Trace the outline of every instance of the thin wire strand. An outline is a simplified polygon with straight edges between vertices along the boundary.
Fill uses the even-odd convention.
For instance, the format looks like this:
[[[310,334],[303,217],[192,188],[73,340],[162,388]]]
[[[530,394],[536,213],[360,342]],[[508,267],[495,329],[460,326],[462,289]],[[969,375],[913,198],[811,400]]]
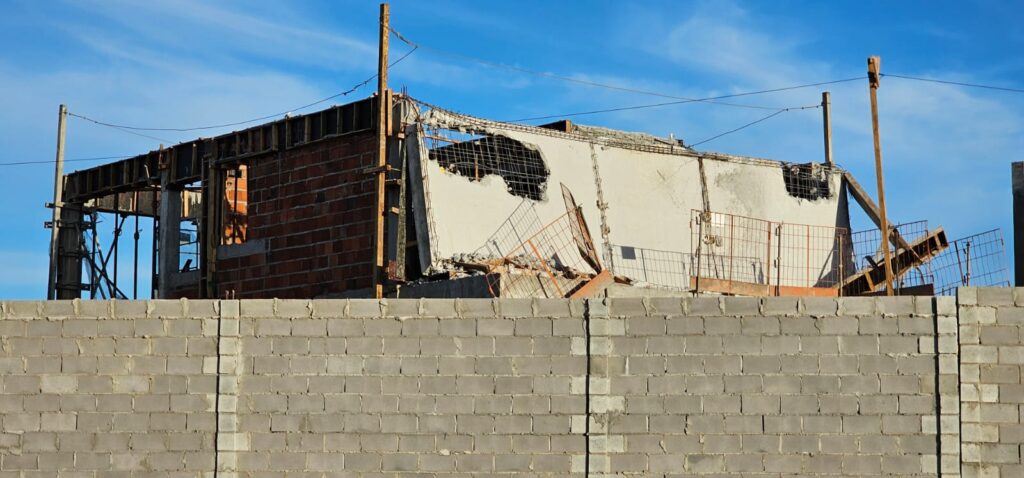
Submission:
[[[511,120],[508,122],[521,122],[579,116],[633,110],[659,107],[699,102],[706,102],[714,99],[746,96],[762,94],[840,83],[863,79],[865,77],[857,77],[833,81],[808,84],[765,90],[733,94],[706,98],[659,103],[612,108],[570,113],[541,116]],[[821,104],[796,107],[784,108],[772,108],[776,111],[780,110],[801,109],[820,108]]]
[[[619,91],[673,99],[680,101],[645,106],[649,107],[694,102],[703,102],[727,106],[755,109],[770,110],[785,109],[777,107],[734,103],[717,101],[719,99],[746,95],[726,95],[708,98],[694,98],[668,94],[649,90],[618,86],[565,76],[497,62],[459,53],[444,50],[420,44],[412,41],[393,28],[388,29],[401,41],[412,47],[419,48],[447,56],[459,58],[495,68],[501,68],[556,80]],[[620,108],[601,111],[523,119],[514,121],[524,121],[582,114],[594,114],[603,112],[620,111]],[[860,76],[856,78],[799,86],[803,87],[818,86],[865,78]],[[783,88],[775,90],[766,90],[765,92],[783,91],[795,88]]]
[[[881,74],[882,77],[890,77],[918,81],[953,85],[1002,91],[1018,93],[1024,93],[1024,89],[1013,88],[971,83],[957,82],[953,81],[916,77],[904,75],[892,74]]]
[[[793,110],[788,108],[786,109],[781,109],[759,119],[734,129],[721,133],[700,141],[693,143],[689,145],[691,148],[714,140],[739,131],[752,126],[772,118],[785,112]]]
[[[243,125],[280,117],[286,114],[312,107],[342,96],[346,96],[356,91],[369,83],[376,78],[377,73],[358,83],[349,89],[307,104],[282,112],[237,122],[203,126],[182,128],[166,128],[144,127],[114,124],[98,120],[82,115],[69,112],[69,115],[100,125],[123,130],[140,131],[161,131],[184,132],[215,129]],[[418,49],[415,47],[390,64],[389,68],[394,67]],[[146,136],[153,139],[161,139]]]
[[[99,157],[77,158],[65,159],[64,162],[96,161],[103,160],[118,160],[130,158],[134,156],[108,156],[104,157]],[[9,162],[0,163],[0,167],[7,166],[34,165],[32,164],[52,164],[56,163],[56,160],[41,160],[39,161],[31,161]]]

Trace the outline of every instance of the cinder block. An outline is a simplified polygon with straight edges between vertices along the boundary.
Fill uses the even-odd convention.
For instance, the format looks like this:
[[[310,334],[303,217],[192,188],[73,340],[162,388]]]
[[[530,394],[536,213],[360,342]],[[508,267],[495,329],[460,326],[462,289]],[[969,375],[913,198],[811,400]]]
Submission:
[[[3,304],[6,319],[17,319],[21,318],[28,319],[32,319],[45,316],[42,313],[42,304],[45,302],[37,301],[5,301]]]
[[[675,315],[679,315],[683,313],[682,299],[674,297],[652,297],[647,299],[647,307],[649,315],[661,315],[666,316]]]
[[[766,297],[761,299],[762,303],[761,308],[765,316],[793,316],[797,315],[799,307],[799,299],[794,297]]]
[[[359,318],[379,318],[385,315],[380,301],[373,299],[351,299],[348,303],[348,317]]]
[[[566,318],[572,316],[569,301],[564,299],[537,299],[533,302],[537,317],[556,318]]]
[[[687,314],[691,316],[721,316],[724,311],[720,298],[716,297],[694,297],[692,298],[685,298],[683,304]]]
[[[761,299],[754,297],[721,297],[724,314],[731,316],[753,316],[760,315]]]
[[[838,315],[843,316],[869,316],[878,313],[876,307],[876,300],[872,297],[843,297],[837,299],[838,307]]]
[[[456,309],[456,301],[453,299],[420,299],[421,316],[425,317],[448,318],[453,318],[458,317],[458,312]]]
[[[975,289],[977,296],[977,301],[979,305],[992,306],[1001,306],[1014,305],[1014,289],[1005,287],[980,287]]]
[[[553,332],[552,321],[547,318],[519,318],[515,320],[514,331],[515,335],[524,336],[551,336]]]
[[[667,321],[667,333],[670,335],[702,335],[704,332],[704,320],[699,317],[669,317]]]
[[[741,332],[741,319],[738,317],[706,317],[704,320],[704,334],[709,335],[739,335]]]
[[[495,317],[497,314],[497,301],[494,299],[457,299],[456,306],[460,318],[466,319]]]
[[[316,299],[311,301],[312,313],[312,318],[325,318],[329,319],[344,318],[348,316],[347,309],[348,303],[348,299]]]
[[[76,307],[78,301],[68,300],[49,300],[41,302],[40,312],[40,316],[54,319],[67,318],[72,318],[77,316]],[[90,302],[98,302],[96,301],[87,301]]]
[[[817,324],[821,334],[826,335],[857,335],[859,326],[857,318],[846,316],[841,317],[827,318],[821,318],[817,319]]]

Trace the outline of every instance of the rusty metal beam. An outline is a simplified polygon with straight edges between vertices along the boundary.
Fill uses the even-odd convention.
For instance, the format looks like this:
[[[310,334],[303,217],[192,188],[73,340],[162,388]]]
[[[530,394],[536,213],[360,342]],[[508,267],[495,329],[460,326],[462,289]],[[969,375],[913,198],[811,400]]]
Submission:
[[[232,165],[256,157],[307,145],[352,133],[369,131],[374,128],[373,111],[377,99],[371,97],[344,105],[336,106],[306,115],[295,116],[210,138],[201,138],[164,148],[165,161],[170,172],[169,185],[181,186],[198,181],[211,162],[220,165]],[[67,194],[64,200],[68,202],[82,202],[120,192],[137,191],[161,185],[159,151],[154,150],[140,155],[67,174]],[[305,129],[306,117],[311,117],[310,124],[321,125],[309,135],[299,135],[297,140],[287,141],[285,137],[290,137]]]
[[[591,297],[606,289],[608,285],[614,282],[614,277],[609,270],[602,270],[601,272],[569,294],[568,298],[575,299]]]
[[[888,260],[862,270],[844,279],[836,288],[842,290],[842,295],[856,295],[873,292],[875,287],[885,280],[887,273],[892,275],[894,279],[900,277],[911,269],[920,265],[936,256],[949,245],[943,228],[939,227],[931,232],[926,236],[910,244],[909,248],[900,250]]]

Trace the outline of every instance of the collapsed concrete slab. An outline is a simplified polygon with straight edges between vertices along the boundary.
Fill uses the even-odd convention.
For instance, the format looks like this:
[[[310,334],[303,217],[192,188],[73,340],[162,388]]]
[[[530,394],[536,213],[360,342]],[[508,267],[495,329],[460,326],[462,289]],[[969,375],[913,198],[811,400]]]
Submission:
[[[495,122],[433,108],[407,129],[410,167],[420,209],[415,211],[421,264],[425,271],[445,271],[469,253],[484,261],[506,253],[497,243],[520,243],[566,212],[566,205],[551,185],[564,184],[580,203],[585,222],[593,228],[593,238],[604,264],[617,273],[637,267],[637,250],[675,253],[683,264],[677,273],[687,287],[699,256],[727,256],[727,251],[709,252],[723,241],[706,238],[699,254],[695,238],[711,234],[694,234],[694,210],[763,220],[770,224],[798,224],[832,231],[827,243],[838,243],[850,224],[842,171],[819,164],[796,165],[779,161],[694,151],[677,140],[570,124],[562,130]],[[811,248],[812,238],[800,231],[803,243],[787,244],[783,247],[806,250],[788,266],[814,272],[790,278],[770,271],[773,266],[768,256],[748,260],[764,262],[764,281],[773,276],[783,285],[816,287],[826,275],[837,283],[842,260],[831,247]],[[724,232],[730,242],[770,242],[773,232],[768,230]],[[521,214],[525,204],[531,214]]]

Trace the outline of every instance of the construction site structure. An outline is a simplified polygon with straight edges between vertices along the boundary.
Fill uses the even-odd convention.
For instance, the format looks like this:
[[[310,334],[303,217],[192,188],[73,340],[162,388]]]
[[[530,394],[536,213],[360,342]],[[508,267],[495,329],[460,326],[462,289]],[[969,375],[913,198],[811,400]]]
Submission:
[[[978,261],[979,247],[948,240],[942,227],[921,231],[909,238],[896,227],[885,245],[878,234],[869,252],[850,230],[849,196],[877,223],[880,215],[875,204],[850,173],[824,163],[800,164],[693,150],[681,140],[580,125],[567,121],[538,126],[498,122],[452,112],[403,95],[387,94],[388,108],[379,109],[380,95],[304,115],[294,116],[211,138],[200,138],[63,176],[52,285],[57,298],[79,298],[84,291],[106,297],[127,297],[111,268],[118,255],[114,248],[128,216],[152,218],[153,298],[373,297],[380,282],[382,295],[408,297],[573,297],[596,294],[716,293],[742,295],[854,295],[884,292],[886,270],[892,270],[898,292],[930,293],[986,276],[994,284],[1007,283],[1001,236],[986,239],[993,261]],[[939,287],[921,271],[948,251],[956,243],[961,273]],[[116,234],[110,242],[94,236],[98,216],[112,215]],[[382,248],[383,280],[375,281],[377,237]],[[379,164],[382,136],[386,153]]]

